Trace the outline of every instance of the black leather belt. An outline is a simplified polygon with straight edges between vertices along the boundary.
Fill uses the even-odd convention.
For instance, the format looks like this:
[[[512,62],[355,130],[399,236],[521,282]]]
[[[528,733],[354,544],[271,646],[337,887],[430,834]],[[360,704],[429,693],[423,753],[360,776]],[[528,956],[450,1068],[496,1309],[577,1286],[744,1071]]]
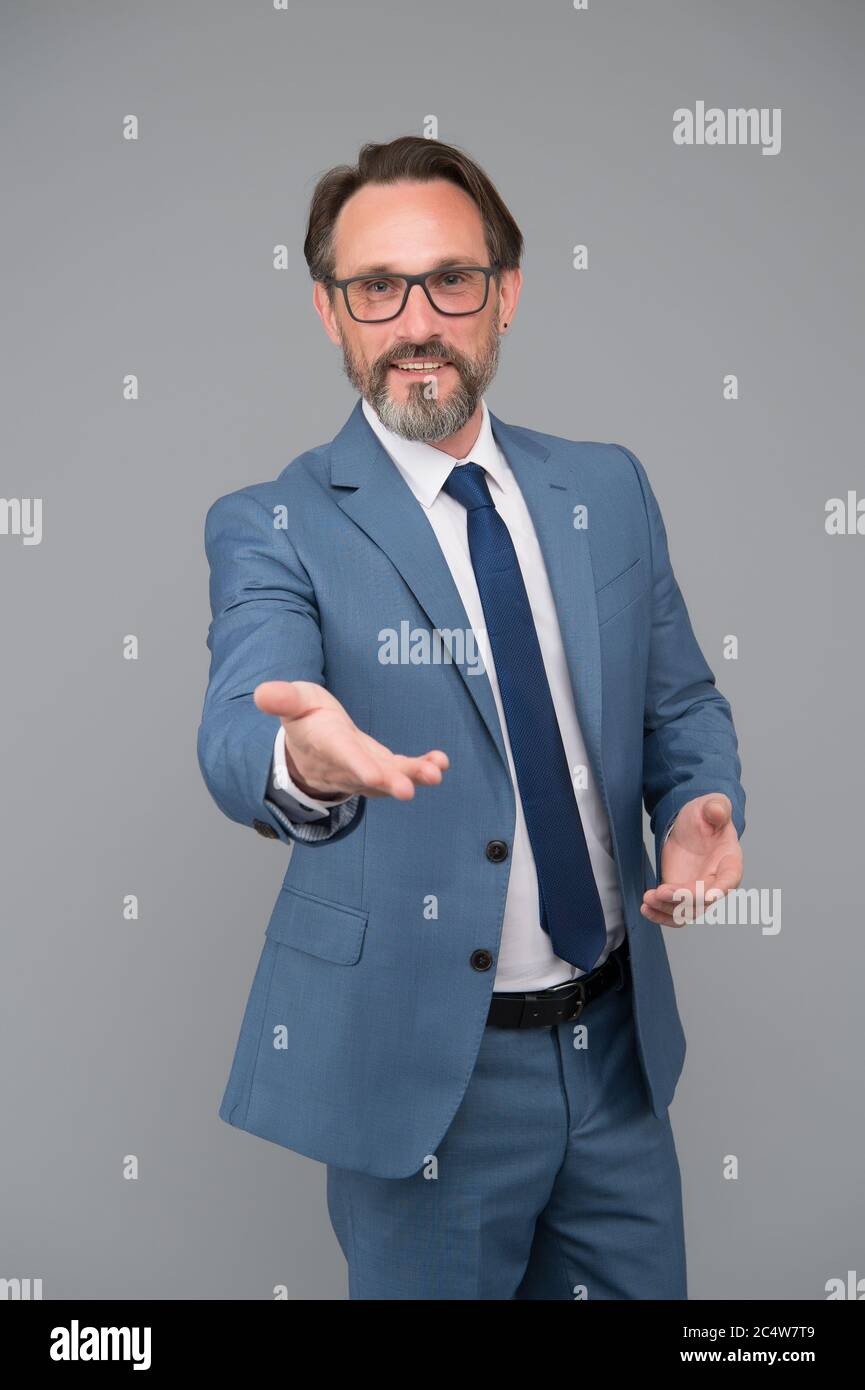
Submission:
[[[627,978],[630,966],[627,937],[607,958],[602,965],[575,980],[536,992],[493,993],[487,1021],[488,1025],[513,1028],[536,1027],[550,1027],[562,1022],[578,1019],[584,1008],[593,1000],[613,986],[623,985]]]

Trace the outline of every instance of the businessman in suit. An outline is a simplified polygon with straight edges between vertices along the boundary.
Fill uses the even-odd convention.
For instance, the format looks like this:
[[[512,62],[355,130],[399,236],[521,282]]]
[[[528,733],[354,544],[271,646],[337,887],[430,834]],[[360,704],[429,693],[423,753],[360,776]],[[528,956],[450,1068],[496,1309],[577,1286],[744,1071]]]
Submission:
[[[329,1215],[347,1262],[352,1299],[686,1299],[681,1179],[668,1112],[686,1050],[663,938],[683,888],[718,896],[741,882],[745,798],[732,715],[698,646],[670,561],[664,522],[642,463],[625,446],[571,440],[503,422],[484,401],[520,298],[522,235],[493,183],[463,150],[431,140],[403,136],[321,176],[312,198],[305,245],[315,308],[360,398],[334,440],[300,454],[274,481],[245,486],[211,505],[204,530],[211,575],[210,675],[197,742],[203,779],[224,814],[293,851],[266,930],[219,1115],[230,1124],[325,1163]],[[651,817],[655,862],[643,847],[642,805]]]

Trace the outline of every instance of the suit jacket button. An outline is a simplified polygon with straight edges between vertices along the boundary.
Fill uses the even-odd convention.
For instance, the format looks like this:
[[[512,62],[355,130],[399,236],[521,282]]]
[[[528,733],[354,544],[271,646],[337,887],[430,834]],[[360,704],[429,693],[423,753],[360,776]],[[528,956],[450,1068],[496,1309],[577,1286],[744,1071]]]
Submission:
[[[489,969],[493,962],[493,956],[488,950],[480,949],[473,952],[470,958],[470,963],[475,970],[481,971],[485,971]]]
[[[279,838],[278,833],[274,827],[268,823],[257,819],[253,821],[253,828],[261,835],[267,838]]]
[[[485,854],[487,858],[493,862],[498,863],[507,858],[508,852],[508,847],[505,841],[499,840],[492,840],[486,844]]]

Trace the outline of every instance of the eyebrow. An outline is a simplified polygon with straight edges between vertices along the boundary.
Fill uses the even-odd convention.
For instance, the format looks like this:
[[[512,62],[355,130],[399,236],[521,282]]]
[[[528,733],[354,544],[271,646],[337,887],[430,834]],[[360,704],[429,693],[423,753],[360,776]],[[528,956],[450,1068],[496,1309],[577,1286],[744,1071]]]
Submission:
[[[460,257],[451,255],[442,257],[429,266],[428,270],[435,270],[449,267],[474,265],[475,261],[469,256]],[[380,263],[356,270],[349,278],[356,276],[388,275],[406,273],[384,263]]]

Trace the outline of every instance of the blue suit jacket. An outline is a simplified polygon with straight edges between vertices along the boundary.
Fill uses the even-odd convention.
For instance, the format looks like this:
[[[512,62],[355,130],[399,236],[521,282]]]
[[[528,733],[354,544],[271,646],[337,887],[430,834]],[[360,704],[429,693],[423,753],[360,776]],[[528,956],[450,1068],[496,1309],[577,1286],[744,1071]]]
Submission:
[[[205,541],[211,572],[210,674],[198,736],[199,765],[215,802],[228,817],[294,847],[265,934],[219,1115],[230,1124],[324,1162],[384,1177],[409,1177],[435,1152],[463,1097],[483,1035],[496,969],[475,969],[470,958],[481,947],[497,958],[511,860],[493,862],[484,852],[489,840],[513,841],[516,804],[489,678],[464,663],[382,665],[379,633],[383,628],[468,629],[469,621],[437,539],[421,507],[365,420],[359,400],[335,440],[298,456],[274,481],[248,486],[218,499],[206,514]],[[630,944],[639,1057],[654,1110],[661,1117],[674,1094],[686,1050],[661,928],[639,914],[643,891],[657,881],[664,831],[687,800],[710,791],[726,792],[741,836],[745,800],[732,715],[697,644],[669,559],[664,523],[642,465],[630,451],[613,443],[577,442],[504,423],[491,414],[492,428],[525,497],[545,557],[585,744],[607,810]],[[394,751],[414,754],[440,746],[451,760],[441,786],[417,789],[413,801],[356,797],[318,823],[296,827],[269,798],[272,751],[278,720],[254,707],[253,689],[271,678],[324,683],[360,727]],[[655,869],[642,843],[643,802],[655,839]],[[575,527],[575,507],[588,507],[588,526]]]

